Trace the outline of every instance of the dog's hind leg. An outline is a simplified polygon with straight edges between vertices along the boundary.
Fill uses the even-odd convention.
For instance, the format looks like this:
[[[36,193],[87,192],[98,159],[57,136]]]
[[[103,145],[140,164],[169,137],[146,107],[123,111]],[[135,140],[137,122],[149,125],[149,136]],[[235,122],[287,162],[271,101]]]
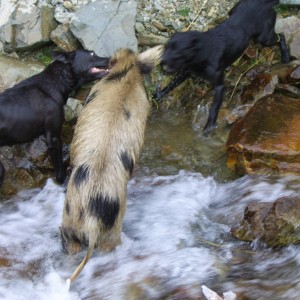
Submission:
[[[56,173],[56,178],[57,182],[62,184],[64,181],[66,176],[64,168],[62,153],[62,147],[61,142],[59,137],[55,136],[49,131],[47,131],[46,134],[46,141],[51,161],[55,169]]]
[[[267,47],[279,44],[281,53],[281,59],[282,63],[287,63],[290,61],[290,57],[288,47],[286,43],[285,36],[282,34],[276,34],[274,30],[272,30],[269,34],[269,35],[258,38],[259,43],[263,46]]]
[[[153,98],[155,99],[159,99],[165,96],[166,95],[178,86],[189,77],[189,73],[188,72],[184,72],[182,73],[176,74],[175,78],[173,79],[169,85],[168,85],[163,89],[153,94]]]
[[[5,169],[1,161],[0,162],[0,188],[2,185],[4,180],[5,174]]]
[[[282,34],[277,34],[274,29],[276,20],[276,16],[275,11],[270,22],[266,22],[266,27],[265,25],[264,29],[257,39],[259,43],[263,46],[267,47],[279,44],[281,53],[281,59],[282,63],[287,63],[290,61],[290,57],[288,49],[285,38],[286,37]]]
[[[224,72],[222,71],[218,71],[216,77],[216,79],[214,83],[214,89],[215,93],[213,101],[210,109],[209,112],[208,120],[205,126],[204,125],[203,133],[206,137],[209,133],[213,128],[216,124],[217,119],[219,110],[223,100],[224,90],[225,90],[224,81]]]
[[[282,34],[278,34],[279,39],[279,43],[281,52],[281,59],[282,63],[288,63],[290,61],[290,57],[288,48],[286,42],[285,36]]]

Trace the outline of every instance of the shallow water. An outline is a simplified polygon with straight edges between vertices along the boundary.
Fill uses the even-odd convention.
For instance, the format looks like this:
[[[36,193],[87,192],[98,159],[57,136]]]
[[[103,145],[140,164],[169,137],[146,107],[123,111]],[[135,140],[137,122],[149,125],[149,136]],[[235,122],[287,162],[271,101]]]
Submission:
[[[300,299],[300,246],[292,246],[279,250],[268,249],[258,242],[251,244],[239,241],[231,237],[230,228],[238,223],[247,204],[251,201],[273,201],[279,197],[300,194],[300,181],[298,177],[248,177],[236,178],[226,169],[222,137],[216,136],[210,140],[199,137],[199,128],[189,124],[192,116],[168,113],[163,121],[158,114],[150,120],[144,153],[139,166],[128,186],[128,205],[125,218],[121,245],[111,253],[95,253],[68,293],[65,281],[84,256],[84,252],[74,256],[67,256],[61,252],[59,234],[64,196],[64,189],[49,179],[43,189],[25,191],[0,204],[0,300],[45,299],[50,300],[71,299],[113,299],[204,299],[200,289],[203,284],[221,294],[230,290],[236,293],[240,299]],[[166,145],[169,150],[164,154]]]

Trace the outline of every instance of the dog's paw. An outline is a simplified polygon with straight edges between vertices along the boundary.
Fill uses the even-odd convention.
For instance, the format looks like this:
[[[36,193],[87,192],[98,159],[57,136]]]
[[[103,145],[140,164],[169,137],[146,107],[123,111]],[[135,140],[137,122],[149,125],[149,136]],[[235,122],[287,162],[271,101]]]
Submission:
[[[290,62],[291,60],[290,56],[287,54],[288,55],[283,55],[281,58],[281,62],[284,64],[286,64]]]
[[[202,134],[203,136],[208,137],[213,131],[216,128],[216,124],[214,123],[207,122],[207,123],[203,129]]]
[[[56,173],[56,179],[57,183],[62,184],[64,184],[66,178],[66,174],[65,170],[60,170],[60,171]]]

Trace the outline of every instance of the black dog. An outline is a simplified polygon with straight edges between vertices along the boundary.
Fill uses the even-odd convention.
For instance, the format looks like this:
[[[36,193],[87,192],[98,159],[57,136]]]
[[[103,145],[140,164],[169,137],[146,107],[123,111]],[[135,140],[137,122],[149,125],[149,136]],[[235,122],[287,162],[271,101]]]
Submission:
[[[218,112],[223,99],[224,89],[224,70],[242,55],[249,43],[250,39],[255,39],[263,46],[270,46],[280,42],[282,63],[286,63],[290,60],[284,36],[276,34],[274,30],[276,19],[276,13],[273,7],[280,2],[277,0],[242,0],[232,8],[229,14],[229,18],[216,27],[206,32],[193,31],[177,33],[172,36],[166,45],[161,64],[167,73],[178,73],[177,77],[165,88],[154,96],[159,98],[165,95],[177,86],[193,73],[211,82],[214,86],[215,94],[213,102],[209,112],[208,120],[204,128],[204,132],[208,133],[216,123]]]
[[[85,50],[78,50],[67,53],[56,51],[52,53],[54,61],[40,73],[31,77],[8,89],[0,95],[0,146],[19,144],[30,141],[44,133],[50,157],[56,172],[56,180],[60,183],[64,182],[65,173],[62,156],[62,149],[60,137],[61,130],[64,119],[64,106],[71,92],[83,84],[101,78],[106,75],[109,58],[98,57],[94,52]],[[0,188],[3,182],[5,170],[3,165],[0,160]]]

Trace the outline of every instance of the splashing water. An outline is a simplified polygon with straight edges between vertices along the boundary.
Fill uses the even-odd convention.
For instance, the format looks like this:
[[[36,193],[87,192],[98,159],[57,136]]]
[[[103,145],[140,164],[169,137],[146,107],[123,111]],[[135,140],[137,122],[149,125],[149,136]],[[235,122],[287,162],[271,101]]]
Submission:
[[[280,195],[293,195],[300,192],[300,184],[293,178],[285,178],[277,179],[244,177],[229,183],[220,184],[210,177],[205,178],[199,173],[181,171],[177,174],[170,176],[141,176],[130,181],[128,188],[128,203],[122,236],[122,244],[110,253],[100,253],[96,251],[77,280],[72,284],[69,293],[66,281],[85,254],[85,250],[74,256],[63,255],[60,244],[59,229],[61,221],[64,196],[64,190],[49,179],[44,188],[25,191],[8,201],[2,203],[0,217],[0,298],[5,300],[40,299],[54,300],[95,299],[130,299],[128,293],[133,284],[140,287],[149,299],[161,299],[171,294],[178,288],[187,287],[199,296],[202,283],[211,287],[217,286],[222,292],[230,290],[234,292],[246,294],[250,299],[297,299],[300,290],[299,275],[300,254],[297,246],[288,247],[283,251],[275,251],[265,248],[254,250],[251,245],[234,240],[229,233],[231,227],[241,215],[246,204],[253,200],[264,201],[272,201]]]

